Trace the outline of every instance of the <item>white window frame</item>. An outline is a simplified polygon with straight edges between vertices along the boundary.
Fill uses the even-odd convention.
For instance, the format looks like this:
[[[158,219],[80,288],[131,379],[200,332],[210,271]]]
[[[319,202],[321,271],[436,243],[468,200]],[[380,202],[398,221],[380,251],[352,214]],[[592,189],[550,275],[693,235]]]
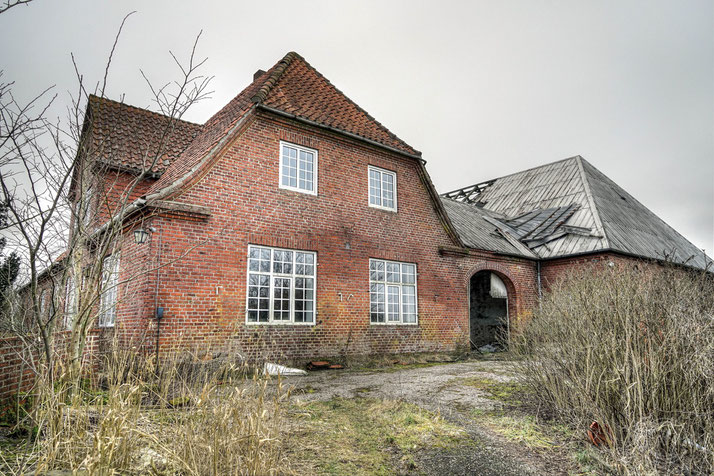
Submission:
[[[71,329],[75,317],[77,312],[78,300],[78,294],[79,290],[75,282],[74,275],[69,275],[65,285],[65,294],[63,318],[63,324],[66,329]]]
[[[378,167],[370,165],[368,166],[367,183],[367,192],[368,204],[370,207],[393,212],[397,212],[398,208],[397,199],[398,191],[397,182],[397,176],[396,172]],[[393,176],[393,197],[394,207],[388,207],[381,205],[373,204],[371,200],[371,172],[374,171],[383,175],[385,174]],[[383,188],[380,188],[381,193],[380,200],[383,204],[384,199]],[[380,183],[382,179],[380,175]]]
[[[292,249],[260,245],[248,244],[247,250],[246,269],[246,287],[245,320],[246,325],[255,326],[277,325],[278,326],[316,326],[318,313],[317,308],[317,274],[318,264],[316,251]],[[255,321],[249,321],[248,316],[249,312],[250,268],[250,252],[251,248],[265,249],[270,251],[270,263],[269,272],[259,271],[255,274],[263,275],[270,274],[269,287],[269,319],[267,322]],[[312,300],[313,308],[313,316],[312,322],[295,322],[295,279],[301,277],[313,279],[313,296]],[[289,302],[290,302],[290,320],[274,320],[274,300],[275,278],[290,278],[291,282]],[[274,254],[273,251],[289,251],[293,253],[292,270],[291,274],[278,273],[274,272],[273,261]],[[296,253],[302,253],[311,254],[313,257],[314,275],[300,275],[295,273],[296,267]]]
[[[370,325],[407,326],[419,326],[418,290],[418,268],[416,263],[402,262],[377,258],[370,258],[368,271],[369,275],[369,302],[368,317]],[[385,309],[384,314],[385,322],[380,322],[372,321],[372,311],[371,307],[372,303],[372,284],[383,284],[385,300],[384,303]],[[404,322],[403,301],[403,286],[413,286],[414,290],[414,308],[415,322]],[[389,287],[398,287],[399,289],[399,300],[398,304],[399,310],[399,321],[389,321],[389,304],[388,299]],[[398,264],[400,267],[400,282],[398,283],[388,281],[387,276],[387,264]],[[402,283],[401,265],[410,265],[414,267],[414,283]],[[372,280],[372,262],[384,262],[384,280]]]
[[[292,143],[284,141],[280,141],[278,166],[279,188],[316,196],[318,193],[318,151],[314,149],[302,146]],[[297,185],[295,187],[283,184],[283,147],[288,147],[297,149]],[[299,165],[299,154],[301,150],[313,154],[314,159],[313,168],[313,190],[307,190],[299,187],[299,174],[300,170]]]
[[[120,253],[116,252],[111,255],[107,256],[103,259],[102,270],[102,282],[97,323],[97,327],[114,327],[116,321],[118,290],[118,282],[120,266]],[[111,270],[106,269],[107,266],[111,266]]]

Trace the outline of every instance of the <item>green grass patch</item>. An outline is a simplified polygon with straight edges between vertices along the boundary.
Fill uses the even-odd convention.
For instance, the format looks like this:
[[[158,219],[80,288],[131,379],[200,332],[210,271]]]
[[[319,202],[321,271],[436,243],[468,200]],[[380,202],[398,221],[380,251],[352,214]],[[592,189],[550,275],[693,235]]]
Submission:
[[[328,401],[295,403],[291,410],[293,429],[291,436],[299,446],[291,456],[297,466],[305,466],[305,472],[314,472],[321,474],[390,475],[405,469],[414,470],[414,455],[426,449],[441,448],[448,449],[475,444],[463,429],[447,422],[437,414],[422,409],[415,405],[398,401],[367,398],[356,398],[352,399],[336,398]]]
[[[485,397],[493,400],[497,400],[510,405],[521,405],[525,396],[529,393],[527,387],[515,381],[510,381],[502,382],[482,377],[473,377],[459,380],[459,384],[474,387],[485,392]]]

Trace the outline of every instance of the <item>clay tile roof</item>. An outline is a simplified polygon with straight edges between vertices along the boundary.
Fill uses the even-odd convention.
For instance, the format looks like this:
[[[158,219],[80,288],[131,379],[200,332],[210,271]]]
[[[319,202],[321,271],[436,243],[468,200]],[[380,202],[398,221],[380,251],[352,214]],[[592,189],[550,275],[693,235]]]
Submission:
[[[298,54],[291,51],[286,57],[292,59],[276,82],[268,81],[260,91],[257,99],[264,105],[314,122],[356,135],[412,155],[419,155],[417,151],[396,136],[351,100],[333,85]]]
[[[348,98],[296,53],[290,52],[265,73],[256,78],[251,84],[222,109],[206,122],[201,132],[157,182],[152,185],[149,193],[157,192],[190,172],[231,130],[256,104],[354,135],[417,157],[420,153],[404,142]]]
[[[89,122],[90,153],[109,165],[122,169],[140,171],[151,163],[162,143],[161,137],[166,131],[170,118],[161,114],[104,98],[90,95],[88,109],[91,120]],[[201,130],[201,125],[174,119],[172,130],[163,143],[162,154],[151,171],[161,173],[185,150]]]

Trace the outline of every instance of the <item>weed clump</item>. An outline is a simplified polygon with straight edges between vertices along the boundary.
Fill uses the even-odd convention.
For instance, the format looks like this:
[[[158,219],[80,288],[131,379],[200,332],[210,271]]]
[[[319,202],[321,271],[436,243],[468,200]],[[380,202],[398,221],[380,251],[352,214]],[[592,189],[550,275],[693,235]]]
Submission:
[[[526,382],[550,410],[584,432],[594,420],[602,428],[605,442],[601,447],[609,451],[610,460],[622,473],[649,474],[680,472],[708,475],[714,471],[714,280],[712,274],[650,264],[612,266],[573,271],[550,288],[532,319],[512,341],[512,350],[520,359],[520,370]]]

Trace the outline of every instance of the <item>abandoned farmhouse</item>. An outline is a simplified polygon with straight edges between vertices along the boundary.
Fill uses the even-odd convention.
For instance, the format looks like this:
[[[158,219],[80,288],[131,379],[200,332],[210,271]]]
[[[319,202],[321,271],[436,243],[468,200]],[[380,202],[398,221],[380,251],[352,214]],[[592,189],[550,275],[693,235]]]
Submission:
[[[463,188],[439,195],[432,184],[422,155],[350,100],[299,55],[291,51],[269,70],[256,72],[252,83],[203,125],[176,121],[160,159],[130,197],[131,212],[112,255],[104,259],[109,290],[104,292],[95,332],[115,336],[121,343],[143,342],[149,350],[201,346],[253,356],[294,359],[353,354],[447,351],[493,343],[527,319],[540,294],[566,270],[592,262],[613,263],[631,260],[673,261],[693,268],[705,268],[712,260],[582,157],[576,156],[492,180],[475,177]],[[99,227],[113,216],[128,183],[146,167],[147,154],[167,116],[92,95],[87,108],[84,140],[93,143],[103,167],[96,169],[91,197],[117,197],[90,203],[82,219]],[[68,282],[64,311],[71,314],[78,278]]]

